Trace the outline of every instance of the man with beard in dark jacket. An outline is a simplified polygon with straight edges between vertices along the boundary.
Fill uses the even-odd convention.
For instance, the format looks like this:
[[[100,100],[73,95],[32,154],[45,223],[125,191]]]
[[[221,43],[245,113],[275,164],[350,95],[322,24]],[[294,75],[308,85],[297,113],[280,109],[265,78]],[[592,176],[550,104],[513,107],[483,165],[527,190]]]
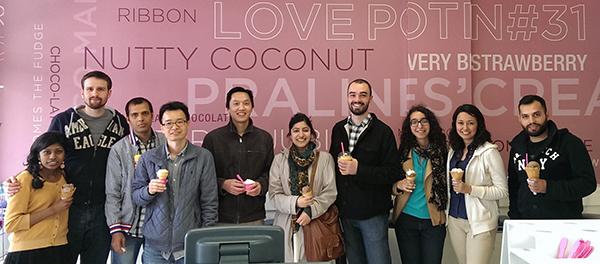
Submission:
[[[344,232],[347,251],[346,256],[350,263],[390,264],[391,260],[388,239],[388,217],[392,204],[391,198],[392,184],[400,179],[400,165],[396,142],[393,131],[373,114],[368,111],[369,104],[372,100],[372,90],[370,85],[366,80],[356,79],[350,83],[347,91],[348,105],[351,112],[350,116],[335,124],[332,131],[330,151],[331,156],[337,157],[342,151],[342,143],[345,151],[350,152],[352,160],[338,160],[336,167],[336,185],[339,192],[335,203],[339,210],[339,214]]]
[[[509,180],[508,178],[510,203],[508,215],[512,219],[573,219],[582,218],[583,205],[582,198],[594,192],[597,185],[595,175],[589,154],[583,142],[577,137],[564,128],[560,130],[550,118],[544,99],[536,95],[526,95],[519,102],[519,119],[523,129],[510,143],[511,148],[508,166]],[[539,177],[529,179],[525,170],[527,163],[534,161],[540,164]]]

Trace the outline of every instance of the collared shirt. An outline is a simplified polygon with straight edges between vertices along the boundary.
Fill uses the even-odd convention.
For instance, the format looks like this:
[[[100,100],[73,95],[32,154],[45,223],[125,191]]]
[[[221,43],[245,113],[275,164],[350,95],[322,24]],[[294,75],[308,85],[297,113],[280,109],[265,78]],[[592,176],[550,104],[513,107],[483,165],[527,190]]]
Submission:
[[[165,150],[167,154],[167,161],[166,165],[169,172],[168,185],[167,189],[171,187],[172,199],[170,199],[172,208],[175,208],[175,202],[178,198],[179,190],[179,184],[181,176],[181,166],[185,160],[184,158],[189,142],[186,142],[185,146],[179,154],[177,154],[175,158],[172,158],[168,148],[167,144],[165,144]],[[184,256],[184,250],[181,251],[173,252],[173,257],[176,261]],[[171,254],[167,252],[160,252],[164,259],[169,259]],[[171,213],[173,216],[174,212]]]
[[[165,145],[165,150],[167,154],[167,169],[169,172],[168,184],[168,188],[172,188],[173,199],[170,200],[174,204],[178,197],[179,183],[181,169],[181,165],[183,164],[185,153],[188,146],[188,141],[185,146],[179,154],[177,154],[175,158],[172,158],[166,143]]]
[[[355,145],[364,129],[367,128],[370,123],[372,119],[372,117],[370,113],[369,113],[366,118],[364,118],[360,124],[356,125],[354,125],[350,115],[347,119],[347,123],[349,126],[349,142],[348,151],[351,153],[353,150]]]
[[[138,207],[138,213],[139,217],[137,222],[132,224],[129,234],[134,237],[143,238],[142,231],[141,233],[141,228],[145,220],[145,215],[146,207]],[[132,135],[135,140],[135,144],[139,147],[137,153],[141,154],[156,147],[156,138],[155,133],[153,130],[150,139],[146,142],[142,142],[132,131]]]

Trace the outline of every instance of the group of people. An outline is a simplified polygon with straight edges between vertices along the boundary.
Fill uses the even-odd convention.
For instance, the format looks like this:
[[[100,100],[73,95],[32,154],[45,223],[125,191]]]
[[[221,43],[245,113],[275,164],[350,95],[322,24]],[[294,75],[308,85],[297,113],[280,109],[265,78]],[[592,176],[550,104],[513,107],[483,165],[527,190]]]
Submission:
[[[142,245],[142,263],[184,263],[184,236],[190,229],[220,225],[264,225],[267,191],[276,211],[273,224],[284,229],[286,262],[306,262],[303,229],[335,204],[338,208],[348,263],[392,263],[388,242],[389,214],[393,207],[392,217],[402,263],[440,263],[447,231],[460,263],[487,263],[490,259],[497,227],[499,199],[510,197],[509,216],[514,219],[582,218],[582,198],[596,190],[596,180],[590,158],[582,141],[564,129],[559,129],[549,118],[544,99],[535,95],[524,96],[519,103],[519,119],[524,130],[511,141],[508,177],[497,146],[493,144],[482,113],[474,105],[460,105],[453,114],[448,143],[438,120],[432,111],[422,105],[412,106],[402,124],[399,148],[393,130],[368,110],[373,97],[371,85],[364,79],[352,80],[347,89],[349,116],[333,126],[329,152],[319,150],[314,142],[316,134],[309,116],[298,112],[290,119],[288,133],[291,147],[274,156],[272,135],[254,125],[250,116],[254,107],[252,90],[236,87],[228,91],[225,105],[230,117],[228,124],[207,133],[201,148],[186,140],[191,118],[187,106],[180,102],[170,102],[161,106],[158,116],[162,134],[151,128],[154,112],[151,102],[141,96],[129,100],[125,107],[126,116],[105,105],[112,92],[111,78],[101,71],[92,71],[83,76],[81,96],[85,102],[53,117],[49,130],[35,140],[25,163],[26,169],[2,183],[5,190],[10,196],[5,223],[6,232],[12,233],[11,244],[5,263],[77,263],[105,263],[111,250],[112,263],[135,263]],[[530,160],[542,165],[539,179],[528,179],[524,169]],[[72,183],[76,188],[72,198],[61,194],[62,185]],[[463,170],[462,178],[452,179],[450,171]],[[344,151],[350,155],[342,159],[337,158]]]
[[[449,145],[438,120],[432,111],[421,105],[412,106],[402,124],[399,151],[402,168],[401,179],[394,184],[393,193],[396,197],[393,215],[394,226],[402,263],[441,263],[445,237],[447,232],[459,263],[489,263],[493,250],[499,215],[498,200],[508,197],[510,204],[508,214],[511,219],[582,219],[583,206],[582,198],[594,192],[597,185],[592,163],[586,148],[582,141],[565,129],[559,129],[549,116],[544,98],[536,95],[527,95],[520,99],[518,118],[523,129],[510,143],[511,147],[508,164],[508,174],[496,145],[492,144],[491,134],[486,128],[484,116],[475,105],[465,104],[458,107],[452,117],[452,124],[448,134]],[[526,172],[527,163],[534,161],[541,164],[539,177],[529,178]],[[408,174],[415,174],[413,180]]]

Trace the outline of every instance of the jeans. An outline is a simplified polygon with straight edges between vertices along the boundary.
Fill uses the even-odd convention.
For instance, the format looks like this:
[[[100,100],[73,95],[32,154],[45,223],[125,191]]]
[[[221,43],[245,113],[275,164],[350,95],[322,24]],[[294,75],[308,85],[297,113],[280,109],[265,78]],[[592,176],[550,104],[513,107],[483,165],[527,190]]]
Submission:
[[[142,256],[142,263],[147,264],[184,264],[184,259],[186,258],[181,258],[178,260],[174,260],[174,259],[173,255],[170,256],[168,260],[164,259],[162,256],[161,251],[152,248],[144,244],[144,248]]]
[[[446,226],[443,224],[437,226],[433,226],[430,219],[420,219],[402,212],[394,224],[394,226],[402,263],[409,264],[438,264],[442,263],[443,250],[446,233]]]
[[[80,255],[80,263],[91,264],[106,264],[109,252],[111,240],[111,236],[106,221],[104,210],[104,203],[98,204],[72,204],[69,209],[69,218],[68,225],[69,231],[67,235],[68,242],[69,263],[76,264],[78,255]]]
[[[143,244],[144,240],[143,238],[134,237],[128,234],[125,234],[126,244],[125,243],[126,250],[126,254],[121,254],[116,252],[111,247],[111,264],[135,264],[142,244]]]
[[[378,215],[366,220],[360,220],[344,218],[340,218],[344,232],[346,247],[347,249],[346,256],[350,264],[360,264],[364,263],[377,264],[391,264],[391,257],[389,249],[388,236],[388,215]]]

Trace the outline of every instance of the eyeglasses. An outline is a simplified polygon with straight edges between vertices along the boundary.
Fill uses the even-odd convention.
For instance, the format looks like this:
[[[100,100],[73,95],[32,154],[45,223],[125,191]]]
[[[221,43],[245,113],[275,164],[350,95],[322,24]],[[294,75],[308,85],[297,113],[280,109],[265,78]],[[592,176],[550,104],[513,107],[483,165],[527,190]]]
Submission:
[[[169,121],[162,124],[165,127],[169,129],[173,127],[173,125],[176,125],[177,127],[181,127],[188,121],[182,120],[178,120],[175,122]]]
[[[429,120],[424,118],[425,119],[417,120],[415,119],[410,121],[410,125],[413,127],[419,126],[417,125],[420,124],[423,126],[429,125]]]

